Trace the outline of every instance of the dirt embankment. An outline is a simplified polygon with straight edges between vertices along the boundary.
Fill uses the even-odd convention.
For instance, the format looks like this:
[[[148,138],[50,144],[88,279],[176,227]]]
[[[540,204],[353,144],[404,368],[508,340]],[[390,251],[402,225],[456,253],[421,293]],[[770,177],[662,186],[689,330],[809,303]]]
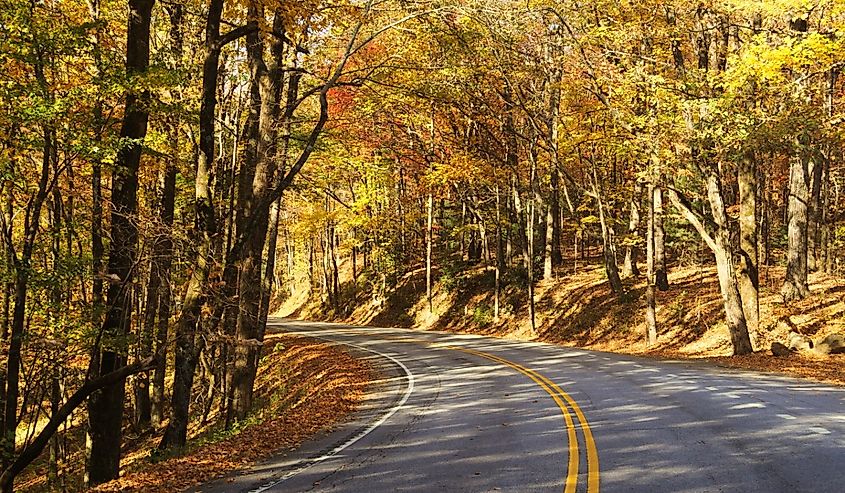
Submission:
[[[645,285],[642,279],[625,280],[626,294],[620,297],[611,293],[601,266],[581,267],[578,273],[560,272],[556,279],[540,281],[536,287],[536,330],[532,331],[528,315],[526,289],[515,279],[509,279],[499,301],[500,311],[496,318],[493,269],[468,268],[459,275],[437,273],[431,311],[426,300],[424,271],[419,269],[401,278],[394,289],[372,289],[379,284],[362,278],[352,290],[347,282],[346,293],[356,293],[344,306],[334,310],[317,300],[299,296],[282,307],[280,314],[369,325],[410,327],[480,334],[523,340],[538,340],[562,345],[656,357],[710,359],[720,365],[785,373],[845,385],[845,355],[839,354],[821,358],[798,354],[783,358],[773,357],[768,350],[773,342],[786,340],[791,330],[819,341],[829,334],[845,332],[845,280],[818,273],[811,275],[811,296],[799,302],[784,304],[778,292],[784,276],[782,268],[766,267],[761,274],[760,303],[760,328],[754,335],[755,354],[742,357],[730,357],[731,347],[715,270],[708,267],[673,268],[670,274],[670,290],[657,293],[658,343],[650,348],[645,344]]]

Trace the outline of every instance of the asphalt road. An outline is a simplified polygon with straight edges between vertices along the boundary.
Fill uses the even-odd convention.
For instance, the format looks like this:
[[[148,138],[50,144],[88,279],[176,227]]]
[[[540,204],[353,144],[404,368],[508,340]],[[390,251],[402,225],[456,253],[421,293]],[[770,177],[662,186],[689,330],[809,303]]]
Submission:
[[[361,411],[350,421],[288,454],[259,465],[248,472],[200,487],[203,492],[289,492],[312,491],[355,492],[599,492],[845,492],[845,389],[783,377],[724,369],[701,363],[662,361],[534,343],[432,332],[276,321],[275,328],[341,343],[381,368],[385,377]]]

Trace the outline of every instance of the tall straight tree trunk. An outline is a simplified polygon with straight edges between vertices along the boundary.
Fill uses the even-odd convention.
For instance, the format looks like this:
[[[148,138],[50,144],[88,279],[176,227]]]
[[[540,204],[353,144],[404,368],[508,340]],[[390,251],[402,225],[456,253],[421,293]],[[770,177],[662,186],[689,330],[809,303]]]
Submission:
[[[549,266],[544,265],[544,278],[550,278],[554,270],[562,264],[561,243],[561,217],[560,194],[561,177],[558,145],[559,133],[558,126],[560,118],[560,100],[562,73],[558,60],[561,43],[560,25],[550,31],[550,41],[545,44],[544,54],[547,65],[550,69],[546,83],[546,90],[548,98],[548,113],[549,117],[547,138],[548,138],[553,168],[550,173],[550,192],[548,217],[546,246]]]
[[[616,250],[615,233],[608,221],[605,211],[604,199],[602,198],[603,192],[599,185],[599,180],[597,170],[595,164],[593,164],[592,173],[592,186],[594,197],[597,203],[602,237],[602,248],[605,270],[612,292],[618,295],[623,294],[624,290],[618,271]]]
[[[275,273],[280,212],[282,206],[281,198],[271,205],[269,221],[269,228],[267,236],[267,253],[265,269],[262,284],[262,300],[260,310],[260,317],[259,326],[265,328],[269,314],[269,307],[276,278]]]
[[[511,222],[516,224],[517,228],[517,235],[519,250],[519,254],[518,258],[522,260],[522,263],[527,272],[530,253],[528,246],[527,217],[528,211],[521,198],[515,173],[511,178],[511,194],[510,201],[512,206],[510,211]]]
[[[537,188],[536,150],[533,142],[530,150],[529,148],[529,158],[531,167],[530,172],[530,179],[529,186],[531,190],[531,194],[526,205],[525,218],[525,246],[523,250],[524,259],[527,275],[529,316],[530,326],[532,336],[536,336],[536,318],[534,260],[534,232],[536,217],[537,197],[536,186]],[[518,194],[515,189],[516,196],[518,199]]]
[[[334,302],[334,307],[337,312],[340,308],[340,288],[338,267],[337,260],[337,242],[338,240],[334,223],[332,222],[329,236],[331,271],[331,280]]]
[[[808,204],[808,220],[807,233],[808,241],[807,264],[808,272],[813,272],[818,270],[818,259],[820,255],[819,248],[819,237],[822,212],[821,208],[822,200],[822,189],[823,185],[822,181],[824,169],[825,157],[813,159],[810,177],[810,196]]]
[[[137,360],[143,360],[151,356],[153,349],[153,336],[155,329],[158,304],[160,276],[158,265],[158,260],[153,252],[150,258],[150,263],[146,294],[143,309],[142,323],[138,324],[138,349]],[[151,405],[150,380],[147,372],[141,372],[133,377],[133,389],[135,401],[134,425],[138,430],[148,427],[151,422]],[[153,245],[152,250],[154,253],[157,247]],[[153,242],[160,241],[156,237]]]
[[[229,270],[226,280],[230,285],[228,289],[230,295],[236,294],[238,298],[228,297],[236,302],[237,308],[233,309],[234,327],[225,329],[234,336],[234,345],[230,348],[232,361],[227,387],[229,394],[226,398],[227,405],[226,420],[227,428],[245,418],[251,407],[252,397],[250,375],[254,352],[247,344],[257,344],[257,307],[260,296],[260,277],[261,255],[256,260],[257,237],[267,235],[257,217],[249,228],[242,227],[253,219],[253,206],[256,200],[253,187],[259,162],[259,121],[261,117],[261,91],[259,78],[263,69],[260,65],[261,57],[255,53],[264,51],[256,33],[247,38],[252,78],[250,85],[250,107],[245,129],[246,142],[243,162],[240,170],[236,220],[237,237],[244,236],[243,247],[226,263]],[[250,320],[250,315],[256,315],[256,320]],[[254,9],[254,1],[249,8]],[[254,11],[250,15],[258,17]]]
[[[103,259],[104,255],[103,234],[103,207],[102,184],[102,163],[96,159],[92,164],[92,199],[91,232],[92,244],[91,248],[93,277],[92,282],[92,306],[94,313],[94,323],[96,324],[101,320],[100,313],[103,308]]]
[[[640,273],[637,263],[638,255],[639,251],[637,245],[633,243],[632,237],[637,237],[640,221],[640,203],[642,192],[642,185],[638,180],[635,184],[630,204],[630,216],[628,228],[629,243],[626,247],[626,252],[623,266],[622,277],[639,277]],[[652,210],[650,205],[649,211]]]
[[[663,205],[662,175],[659,181],[655,186],[652,200],[653,200],[655,212],[654,227],[654,244],[655,266],[655,284],[660,291],[667,291],[669,288],[665,251],[665,237]]]
[[[824,182],[823,181],[825,168],[830,152],[827,145],[824,145],[820,154],[813,161],[811,172],[810,198],[808,206],[808,257],[807,261],[808,267],[808,272],[815,272],[822,267],[822,249],[820,249],[823,212],[822,207]],[[832,118],[832,92],[835,88],[825,87],[824,111],[828,118]],[[831,78],[828,74],[826,81]],[[828,81],[823,85],[828,86]]]
[[[95,315],[95,324],[98,324],[100,320],[98,312],[102,309],[103,293],[103,258],[104,254],[103,239],[103,230],[102,161],[96,157],[92,162],[91,186],[92,190],[91,228],[92,282],[92,305]],[[97,27],[94,31],[91,41],[95,48],[93,53],[97,77],[102,77],[104,68],[101,53],[98,48],[101,44],[102,33],[101,12],[101,0],[89,0],[88,5],[91,19]],[[98,98],[94,103],[93,114],[93,125],[95,129],[95,142],[100,142],[106,125],[104,114],[103,101]]]
[[[781,288],[780,293],[785,301],[790,301],[806,297],[810,292],[807,284],[808,216],[808,203],[810,196],[810,173],[812,162],[805,151],[800,151],[791,159],[789,170],[789,192],[787,210],[787,268],[785,281]]]
[[[810,293],[807,282],[808,268],[808,220],[810,193],[810,180],[813,167],[813,161],[810,153],[807,149],[811,144],[810,137],[805,134],[800,134],[795,137],[793,155],[790,160],[787,207],[787,267],[785,280],[780,292],[785,302],[805,298]],[[791,21],[790,28],[797,33],[806,33],[808,29],[808,21],[804,18],[799,18]],[[804,90],[803,83],[798,83],[799,92]],[[795,78],[799,79],[799,74],[795,74]]]
[[[3,303],[3,324],[0,330],[0,344],[5,348],[8,343],[13,321],[12,308],[17,275],[15,268],[17,258],[14,253],[14,245],[5,234],[1,237],[4,252],[5,270],[12,273],[11,279],[4,282]],[[7,373],[8,366],[0,365],[0,435],[0,452],[4,458],[9,459],[0,461],[0,465],[5,469],[11,457],[8,457],[10,446],[13,442],[9,442],[6,438],[5,418],[8,386]],[[4,219],[11,218],[13,213],[12,208],[12,187],[6,187],[3,191],[6,195],[6,203]]]
[[[269,219],[268,245],[267,264],[265,269],[262,294],[263,298],[260,316],[259,326],[265,329],[269,312],[269,305],[275,280],[275,268],[280,216],[283,205],[281,196],[271,207]],[[289,76],[287,86],[285,107],[282,116],[279,135],[280,141],[278,153],[282,169],[285,169],[288,161],[289,145],[291,136],[293,113],[296,106],[300,77],[300,73],[294,73]],[[292,256],[288,255],[288,269],[291,279],[291,288],[293,285],[293,275]]]
[[[820,269],[829,274],[832,274],[831,236],[830,219],[830,185],[829,187],[831,158],[829,153],[825,160],[825,166],[823,180],[824,184],[822,192],[820,226],[820,246],[819,246],[821,261]]]
[[[826,150],[822,182],[820,216],[820,253],[822,260],[821,268],[828,274],[833,274],[832,250],[833,236],[831,229],[832,212],[831,207],[831,166],[835,153],[839,152],[839,159],[841,163],[841,149],[835,149],[829,145]],[[832,118],[834,109],[834,100],[840,68],[830,70],[827,75],[825,97],[825,108],[827,116]]]
[[[405,196],[404,172],[399,159],[398,154],[395,159],[398,170],[398,179],[396,187],[397,197],[397,215],[399,218],[399,234],[400,256],[400,261],[402,265],[406,265],[408,254],[406,225],[405,208],[404,204]]]
[[[177,116],[171,124],[171,157],[168,161],[164,172],[160,210],[163,229],[160,240],[155,243],[155,254],[159,278],[157,305],[157,322],[155,327],[154,350],[159,356],[154,369],[151,385],[151,425],[157,429],[164,420],[165,394],[166,352],[172,300],[171,277],[173,250],[172,228],[174,223],[176,182],[180,150],[179,128],[181,121]],[[166,7],[170,20],[170,46],[174,67],[180,69],[183,52],[183,28],[184,12],[182,4],[174,4]]]
[[[108,263],[108,276],[113,280],[107,290],[108,308],[102,329],[101,349],[95,353],[91,366],[93,376],[101,376],[115,371],[126,363],[122,353],[114,347],[116,340],[128,333],[131,321],[131,292],[136,255],[138,234],[134,219],[137,207],[138,172],[142,149],[141,145],[147,130],[149,93],[145,91],[138,94],[132,91],[127,94],[124,116],[120,134],[121,140],[127,142],[118,151],[112,178],[111,244]],[[118,478],[119,472],[125,378],[91,395],[89,399],[89,425],[87,474],[88,484],[93,485]],[[143,74],[149,65],[150,45],[150,30],[154,0],[129,0],[129,25],[127,34],[126,69],[130,76]]]
[[[496,214],[496,255],[494,288],[495,292],[494,297],[494,319],[497,323],[500,317],[501,289],[501,277],[505,267],[505,262],[503,242],[501,214],[501,200],[498,182],[495,186]]]
[[[554,270],[562,265],[561,237],[562,217],[562,208],[560,204],[560,193],[559,189],[562,185],[565,191],[567,186],[561,180],[559,170],[555,170],[552,175],[551,184],[553,189],[551,200],[551,212],[553,216],[552,221],[552,266]]]
[[[158,254],[159,262],[158,269],[160,281],[158,292],[158,318],[155,330],[154,352],[160,356],[154,369],[151,387],[151,424],[155,427],[160,426],[164,419],[165,394],[166,352],[172,300],[171,277],[173,251],[172,230],[174,220],[177,165],[171,162],[165,170],[161,214],[162,223],[165,229],[163,236],[158,244]],[[175,6],[181,8],[181,5]]]
[[[648,216],[647,227],[646,250],[647,275],[646,298],[647,303],[646,312],[647,336],[647,346],[653,346],[657,343],[656,301],[655,296],[655,267],[654,254],[655,226],[654,187],[654,182],[650,181],[648,185]]]
[[[310,236],[308,240],[308,270],[309,290],[309,294],[313,291],[315,284],[315,271],[314,266],[315,260],[314,243],[313,236]],[[365,269],[366,267],[366,255],[365,257]]]
[[[467,233],[466,229],[467,217],[467,208],[465,200],[461,200],[461,219],[459,228],[460,232],[459,243],[459,250],[461,258],[465,262],[469,261],[472,256],[471,251],[472,245],[471,241],[467,243]]]
[[[549,280],[553,278],[553,268],[554,264],[553,259],[553,254],[555,213],[553,212],[551,204],[546,205],[546,224],[544,250],[544,258],[543,279]]]
[[[433,240],[433,222],[434,220],[433,201],[434,203],[433,194],[430,190],[427,197],[426,220],[426,255],[425,260],[426,264],[426,295],[428,312],[433,313],[433,299],[432,289],[433,285],[432,278],[432,262]]]
[[[740,228],[740,251],[741,259],[738,272],[740,293],[742,298],[743,310],[750,334],[757,334],[759,322],[759,304],[758,299],[759,281],[758,228],[757,202],[756,198],[757,190],[757,156],[750,152],[740,161],[738,177],[740,208],[739,224]]]

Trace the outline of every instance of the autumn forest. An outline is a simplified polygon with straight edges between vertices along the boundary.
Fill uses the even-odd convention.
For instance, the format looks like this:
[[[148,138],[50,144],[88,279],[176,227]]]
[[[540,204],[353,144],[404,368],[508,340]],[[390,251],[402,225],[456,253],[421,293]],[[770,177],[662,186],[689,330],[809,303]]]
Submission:
[[[768,350],[770,323],[761,316],[762,272],[771,291],[785,307],[813,297],[812,275],[839,280],[845,267],[845,79],[845,4],[837,0],[549,0],[529,1],[493,0],[184,0],[3,0],[0,9],[0,279],[2,286],[0,393],[0,489],[13,492],[16,478],[42,467],[45,490],[74,491],[114,480],[121,474],[121,445],[127,433],[149,433],[155,454],[179,454],[189,443],[197,420],[231,431],[247,425],[260,403],[254,395],[269,318],[293,302],[325,320],[343,320],[399,297],[424,317],[436,315],[441,291],[471,289],[481,299],[462,313],[477,325],[505,324],[518,315],[529,338],[547,329],[538,291],[590,271],[610,304],[631,313],[644,347],[671,342],[659,314],[675,298],[669,274],[691,264],[714,281],[727,356]]]

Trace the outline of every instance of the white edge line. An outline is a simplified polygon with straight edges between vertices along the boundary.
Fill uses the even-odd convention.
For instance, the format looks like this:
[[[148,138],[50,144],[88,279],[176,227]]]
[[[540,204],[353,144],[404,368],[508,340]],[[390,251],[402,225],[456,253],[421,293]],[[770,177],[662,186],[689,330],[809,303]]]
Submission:
[[[403,363],[391,356],[378,351],[354,344],[336,341],[331,342],[338,343],[357,348],[377,355],[386,358],[400,367],[406,376],[408,384],[401,399],[377,420],[364,430],[352,436],[348,440],[321,456],[304,460],[302,465],[286,474],[280,478],[249,491],[248,493],[262,493],[274,487],[311,467],[336,455],[355,443],[373,431],[380,426],[403,406],[407,401],[414,389],[415,383],[415,379],[412,373]]]

